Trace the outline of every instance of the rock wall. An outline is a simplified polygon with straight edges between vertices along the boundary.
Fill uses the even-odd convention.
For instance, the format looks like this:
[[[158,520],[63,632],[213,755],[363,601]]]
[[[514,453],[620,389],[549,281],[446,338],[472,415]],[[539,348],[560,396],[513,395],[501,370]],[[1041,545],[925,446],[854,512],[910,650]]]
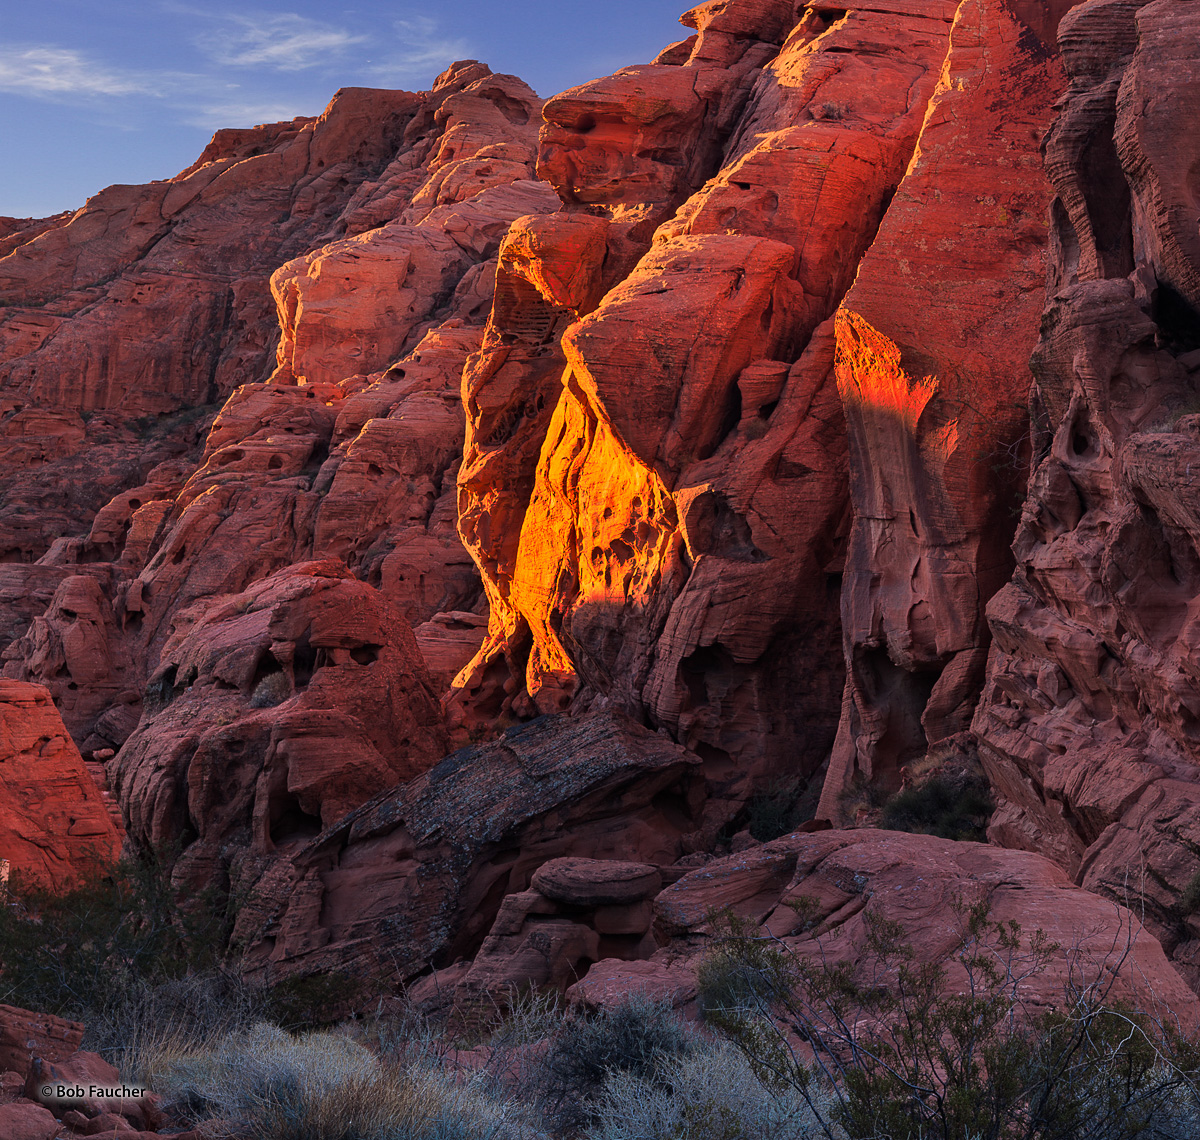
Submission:
[[[970,723],[990,643],[982,607],[1011,573],[1009,546],[1026,469],[1027,359],[1036,338],[1050,189],[1037,147],[1065,78],[1053,46],[1058,7],[982,3],[895,4],[851,11],[741,3],[707,6],[688,15],[698,36],[665,52],[654,69],[629,69],[549,101],[538,169],[559,190],[563,211],[511,231],[484,350],[464,375],[469,440],[460,479],[459,527],[482,572],[492,614],[487,642],[460,681],[463,719],[616,705],[703,754],[716,790],[735,799],[780,778],[810,781],[834,753],[820,814],[840,819],[842,795],[859,779],[894,789],[902,765]],[[714,123],[700,115],[691,90],[719,95],[725,147],[713,153]],[[662,155],[689,155],[689,164],[663,167]],[[639,235],[651,246],[630,264]]]
[[[426,643],[442,683],[477,649],[487,614],[478,574],[456,534],[454,476],[463,454],[459,375],[488,318],[499,243],[515,218],[558,208],[553,189],[533,178],[541,102],[521,80],[469,62],[454,65],[428,93],[341,91],[321,118],[218,134],[198,163],[169,182],[104,191],[76,214],[11,234],[0,262],[6,305],[0,311],[0,490],[0,589],[6,599],[4,675],[48,687],[86,758],[106,762],[136,845],[183,846],[179,883],[224,887],[385,788],[432,765],[450,746],[419,644]],[[45,337],[16,336],[36,324]]]
[[[839,798],[857,778],[891,792],[900,784],[900,768],[969,725],[982,681],[990,638],[983,607],[1012,573],[1011,541],[1028,467],[1026,406],[1032,377],[1028,365],[1042,308],[1047,214],[1051,193],[1038,148],[1066,79],[1059,58],[1035,32],[1018,7],[976,0],[957,6],[943,70],[927,107],[916,151],[836,318],[835,371],[849,426],[854,513],[841,602],[848,673],[845,708],[820,811],[829,819],[841,818]]]
[[[995,643],[974,724],[990,779],[1002,798],[989,835],[1004,845],[1049,853],[1087,888],[1144,906],[1147,922],[1195,986],[1200,979],[1200,934],[1189,898],[1200,867],[1193,840],[1200,806],[1200,690],[1193,661],[1200,527],[1190,466],[1197,460],[1196,390],[1200,374],[1200,239],[1197,225],[1200,143],[1188,129],[1200,107],[1200,71],[1194,57],[1200,14],[1182,5],[1092,0],[1065,17],[1059,37],[1071,87],[1046,144],[1046,165],[1055,189],[1047,307],[1034,360],[1034,469],[1014,546],[1016,574],[987,608]]]
[[[5,678],[48,690],[85,759],[108,768],[134,846],[182,846],[176,881],[250,898],[236,936],[250,971],[274,976],[370,966],[406,979],[433,970],[471,991],[530,978],[560,986],[607,957],[650,971],[666,930],[650,898],[743,832],[754,795],[775,791],[827,824],[846,822],[855,794],[895,792],[910,761],[958,739],[978,750],[999,800],[992,842],[1052,857],[1059,872],[1015,854],[997,863],[1077,902],[1065,879],[1144,907],[1146,926],[1200,988],[1194,811],[1200,694],[1191,662],[1200,565],[1191,465],[1200,461],[1200,157],[1189,125],[1200,111],[1195,14],[1170,0],[881,0],[859,10],[783,0],[714,0],[683,15],[693,33],[655,58],[543,101],[518,79],[455,63],[427,93],[341,91],[321,118],[220,133],[195,165],[168,182],[108,189],[71,216],[0,225],[0,626]],[[917,867],[933,850],[889,842]]]

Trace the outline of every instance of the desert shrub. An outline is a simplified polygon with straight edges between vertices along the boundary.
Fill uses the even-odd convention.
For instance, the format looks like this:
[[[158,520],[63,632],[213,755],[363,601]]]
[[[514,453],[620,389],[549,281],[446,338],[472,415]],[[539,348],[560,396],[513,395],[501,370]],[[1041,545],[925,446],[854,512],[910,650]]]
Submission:
[[[337,971],[285,979],[271,988],[265,1004],[265,1011],[269,1020],[285,1029],[296,1029],[333,1024],[379,999],[379,982],[373,977],[356,976]]]
[[[884,805],[880,825],[886,829],[938,836],[945,839],[985,841],[988,822],[994,809],[987,783],[982,778],[956,779],[938,774],[893,796]]]
[[[507,991],[490,997],[497,1012],[486,1042],[493,1048],[516,1047],[531,1045],[552,1038],[561,1028],[567,1013],[562,994],[556,990],[544,991],[528,987],[512,987]]]
[[[742,422],[741,429],[744,439],[755,440],[763,438],[767,433],[770,427],[769,420],[761,415]]]
[[[440,1063],[446,1052],[457,1044],[443,1023],[407,1004],[390,1002],[380,999],[374,1013],[343,1026],[343,1030],[352,1030],[355,1039],[364,1044],[386,1064],[408,1067]]]
[[[776,1092],[762,1083],[744,1057],[729,1045],[708,1045],[684,1055],[667,1058],[660,1066],[660,1081],[651,1081],[627,1072],[614,1072],[607,1078],[596,1104],[597,1124],[589,1134],[589,1140],[800,1140],[819,1135],[817,1120],[802,1099],[792,1094]]]
[[[1183,916],[1194,914],[1200,907],[1200,871],[1189,878],[1180,894],[1177,906],[1178,913]]]
[[[236,1134],[260,1140],[491,1140],[506,1135],[511,1110],[487,1097],[471,1083],[457,1083],[433,1068],[392,1066],[380,1061],[370,1050],[346,1037],[330,1033],[295,1035],[266,1024],[227,1038],[213,1048],[180,1058],[158,1075],[155,1087],[171,1115],[194,1122],[219,1120],[235,1122]]]
[[[1129,928],[1124,950],[1099,963],[1087,963],[1078,952],[1067,951],[1069,984],[1059,1007],[1047,1015],[1026,1006],[1028,981],[1064,953],[1039,931],[1027,940],[1016,923],[994,923],[983,905],[959,908],[960,933],[950,960],[956,981],[949,985],[947,964],[919,960],[897,925],[864,910],[868,935],[864,954],[856,963],[826,961],[817,938],[803,957],[758,936],[746,924],[728,923],[716,952],[724,964],[699,976],[705,1018],[740,1049],[757,1077],[770,1088],[789,1089],[806,1103],[827,1140],[843,1129],[852,1140],[1129,1140],[1135,1137],[1178,1138],[1193,1134],[1200,1050],[1148,1016],[1109,1000],[1114,980],[1133,943]],[[732,986],[735,965],[745,977]]]
[[[798,780],[783,780],[770,785],[750,798],[747,803],[748,822],[747,827],[752,837],[761,842],[766,842],[791,833],[811,815],[800,802],[805,786]]]
[[[132,425],[141,440],[160,438],[180,429],[194,425],[206,427],[221,409],[219,404],[189,406],[165,415],[144,415],[136,418]]]
[[[637,994],[617,1005],[593,1015],[581,1015],[564,1021],[551,1041],[542,1065],[542,1095],[549,1113],[561,1129],[577,1128],[594,1117],[597,1097],[612,1073],[626,1073],[654,1083],[665,1061],[691,1052],[699,1044],[695,1033],[683,1024],[668,1003],[654,1001]]]
[[[750,1015],[786,1000],[789,995],[790,978],[779,971],[780,957],[778,949],[767,940],[757,938],[754,924],[730,914],[713,913],[709,922],[723,933],[716,946],[701,962],[697,971],[698,1003],[702,1018],[721,1024],[728,1017]]]
[[[285,672],[277,671],[268,674],[260,680],[254,689],[249,702],[250,707],[256,709],[277,707],[292,696],[291,687]]]
[[[165,865],[151,856],[122,862],[109,874],[58,895],[13,880],[4,905],[0,905],[0,1001],[86,1021],[113,996],[215,968],[229,930],[228,915],[205,897],[193,899],[182,907],[173,892]]]

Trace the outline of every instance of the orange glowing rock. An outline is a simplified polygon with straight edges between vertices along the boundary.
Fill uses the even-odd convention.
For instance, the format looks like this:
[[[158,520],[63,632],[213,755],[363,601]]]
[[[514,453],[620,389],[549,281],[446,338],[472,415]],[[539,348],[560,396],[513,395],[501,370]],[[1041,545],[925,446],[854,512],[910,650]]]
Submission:
[[[33,881],[53,890],[63,890],[104,872],[116,861],[122,843],[96,783],[92,780],[47,691],[41,686],[0,678],[0,858],[27,883]]]

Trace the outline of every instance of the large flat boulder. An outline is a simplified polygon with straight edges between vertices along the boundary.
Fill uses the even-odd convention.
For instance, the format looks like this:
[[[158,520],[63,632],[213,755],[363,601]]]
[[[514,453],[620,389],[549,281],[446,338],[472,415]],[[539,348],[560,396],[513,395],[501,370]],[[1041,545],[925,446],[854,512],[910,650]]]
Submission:
[[[495,741],[457,751],[424,775],[377,796],[264,875],[240,912],[233,940],[245,948],[244,966],[251,975],[277,978],[326,971],[378,974],[398,981],[475,954],[492,928],[506,895],[527,891],[538,868],[579,870],[587,859],[612,862],[620,872],[637,859],[637,876],[650,883],[657,868],[675,863],[699,830],[703,796],[698,756],[614,713],[600,713],[583,718],[546,717],[507,732]],[[593,937],[579,940],[583,958]]]

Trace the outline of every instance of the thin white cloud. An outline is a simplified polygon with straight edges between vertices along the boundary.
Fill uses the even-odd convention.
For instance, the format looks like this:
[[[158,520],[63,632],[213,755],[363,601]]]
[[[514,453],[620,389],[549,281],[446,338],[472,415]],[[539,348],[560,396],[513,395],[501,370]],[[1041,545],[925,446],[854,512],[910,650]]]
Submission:
[[[199,36],[196,43],[219,65],[231,67],[266,67],[281,71],[301,70],[326,64],[343,55],[349,47],[367,42],[367,37],[292,13],[275,15],[246,15],[226,14],[220,17],[226,26]]]
[[[414,17],[410,19],[393,21],[393,27],[400,46],[369,62],[368,73],[381,82],[402,83],[416,79],[428,82],[430,69],[442,70],[453,61],[471,56],[472,50],[467,41],[441,34],[435,21],[426,17]]]
[[[224,128],[238,128],[293,119],[300,115],[310,116],[318,114],[324,108],[302,107],[295,103],[246,101],[217,103],[197,108],[182,120],[187,125],[214,131]]]
[[[51,99],[74,95],[97,95],[120,96],[136,94],[154,93],[154,87],[145,75],[107,68],[89,59],[79,51],[49,46],[31,46],[16,48],[0,48],[0,91]]]

